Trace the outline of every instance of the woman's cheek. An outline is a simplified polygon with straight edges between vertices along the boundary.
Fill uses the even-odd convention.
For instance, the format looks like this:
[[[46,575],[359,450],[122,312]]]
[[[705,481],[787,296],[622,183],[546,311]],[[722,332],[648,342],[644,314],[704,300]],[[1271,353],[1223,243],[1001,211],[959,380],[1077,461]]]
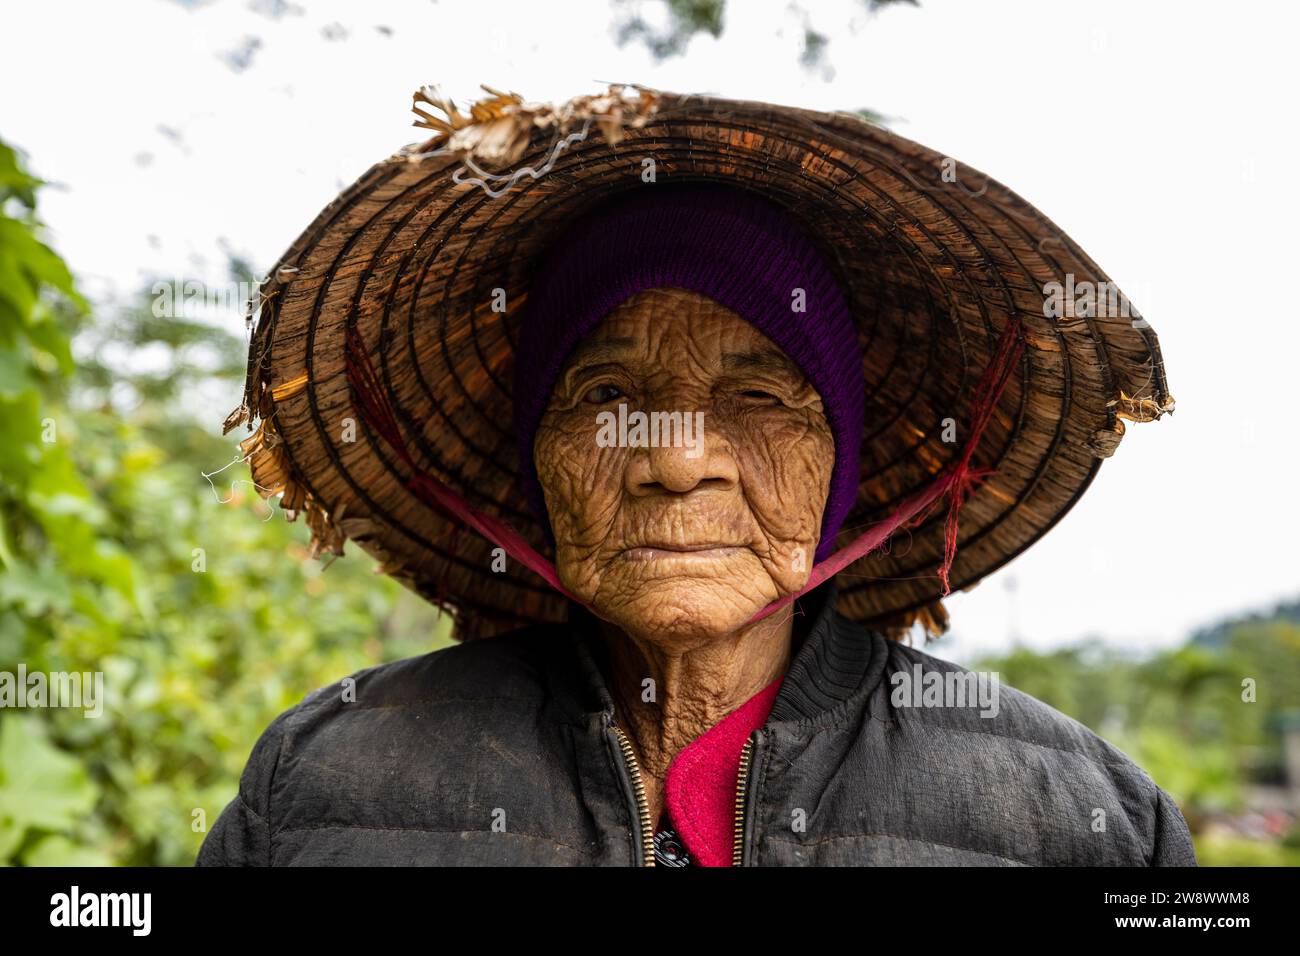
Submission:
[[[788,419],[771,420],[770,416],[759,431],[742,437],[737,446],[746,450],[739,458],[749,506],[772,548],[764,562],[775,583],[783,591],[798,590],[805,582],[813,564],[834,458],[833,440],[823,423]]]
[[[617,447],[603,448],[595,442],[595,424],[570,420],[539,430],[535,458],[557,544],[588,548],[600,543],[609,532],[610,516],[616,513],[621,491],[626,450]]]

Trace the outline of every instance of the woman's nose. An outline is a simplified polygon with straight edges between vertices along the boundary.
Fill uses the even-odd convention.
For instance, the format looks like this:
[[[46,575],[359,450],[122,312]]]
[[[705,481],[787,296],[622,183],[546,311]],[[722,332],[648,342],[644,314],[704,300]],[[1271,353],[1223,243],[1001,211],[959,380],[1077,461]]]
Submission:
[[[660,428],[657,441],[648,447],[633,448],[630,454],[625,477],[626,488],[631,494],[642,496],[665,492],[684,494],[703,487],[730,488],[739,482],[738,469],[729,443],[724,436],[711,431],[708,426],[708,416],[703,412],[687,412],[662,420],[673,425],[680,421],[682,428]],[[672,431],[672,436],[665,436],[665,431]]]

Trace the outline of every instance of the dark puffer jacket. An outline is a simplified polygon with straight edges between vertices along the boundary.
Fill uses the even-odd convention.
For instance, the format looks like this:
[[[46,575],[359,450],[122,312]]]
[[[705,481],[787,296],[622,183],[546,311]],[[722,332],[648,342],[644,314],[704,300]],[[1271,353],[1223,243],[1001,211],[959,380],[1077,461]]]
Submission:
[[[635,789],[611,722],[615,711],[602,675],[602,648],[585,613],[566,626],[539,626],[376,667],[313,693],[274,721],[253,748],[236,798],[228,805],[201,847],[198,865],[642,865],[644,857]],[[835,612],[833,581],[800,601],[804,616],[797,650],[767,723],[751,737],[736,840],[743,865],[1195,865],[1187,826],[1173,801],[1131,760],[1082,725],[1023,693],[1001,686],[996,716],[978,706],[908,706],[896,690],[904,678],[967,671],[864,629]]]

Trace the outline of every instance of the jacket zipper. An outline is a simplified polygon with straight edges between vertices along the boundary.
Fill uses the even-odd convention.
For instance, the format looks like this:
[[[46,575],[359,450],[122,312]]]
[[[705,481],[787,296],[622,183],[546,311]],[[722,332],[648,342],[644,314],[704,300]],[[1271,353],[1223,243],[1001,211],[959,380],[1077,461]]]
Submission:
[[[752,736],[745,744],[741,752],[735,801],[733,851],[732,866],[737,867],[743,866],[745,826],[745,807],[753,745]]]
[[[654,833],[645,792],[644,781],[630,741],[624,731],[616,725],[612,725],[631,780],[637,805],[643,860],[642,866],[655,867]]]
[[[631,780],[637,806],[644,867],[655,867],[654,831],[652,827],[642,774],[629,738],[619,726],[612,725]],[[741,753],[735,799],[732,866],[739,867],[743,865],[745,826],[745,810],[750,768],[755,738],[751,737],[745,744]]]

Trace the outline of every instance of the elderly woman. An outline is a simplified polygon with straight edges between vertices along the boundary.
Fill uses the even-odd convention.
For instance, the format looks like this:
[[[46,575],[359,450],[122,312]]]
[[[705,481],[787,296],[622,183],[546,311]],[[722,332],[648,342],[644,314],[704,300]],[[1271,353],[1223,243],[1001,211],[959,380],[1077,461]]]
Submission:
[[[308,519],[318,552],[354,539],[398,578],[454,614],[458,646],[364,671],[309,696],[274,722],[254,748],[239,789],[202,846],[200,864],[852,865],[857,864],[1170,865],[1195,863],[1186,825],[1173,801],[1124,755],[1079,724],[1030,697],[905,645],[900,636],[942,633],[950,578],[967,588],[1026,548],[1072,506],[1132,420],[1148,420],[1171,408],[1154,336],[1146,322],[1098,306],[1106,277],[1038,212],[999,185],[854,117],[619,89],[552,108],[496,94],[467,116],[426,90],[416,100],[442,108],[444,120],[416,109],[438,135],[376,167],[322,213],[265,283],[245,402],[229,422],[261,420],[245,445],[258,487]]]

